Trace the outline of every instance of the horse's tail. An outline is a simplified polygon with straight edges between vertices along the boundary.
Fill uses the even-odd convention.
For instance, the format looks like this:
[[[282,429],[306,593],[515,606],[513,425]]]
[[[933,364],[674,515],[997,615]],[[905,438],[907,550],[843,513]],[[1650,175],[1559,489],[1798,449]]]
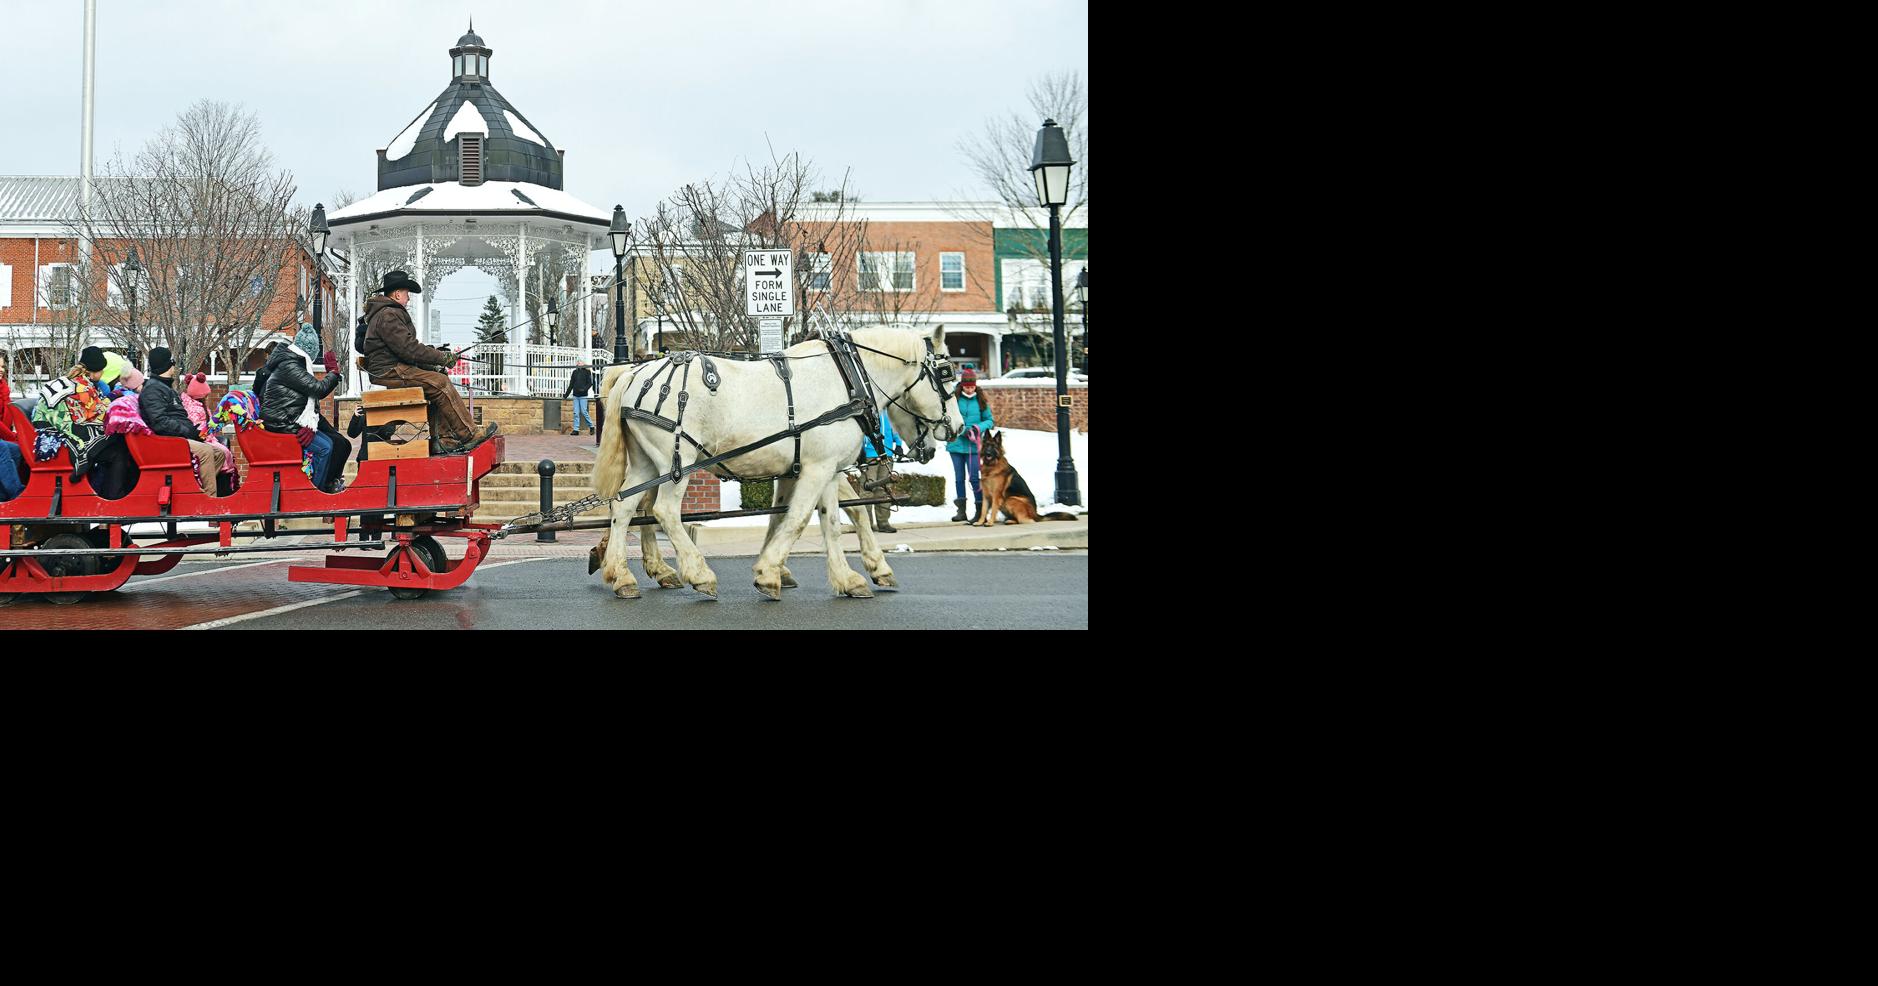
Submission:
[[[617,396],[613,392],[615,383],[627,366],[609,367],[603,380],[602,391],[607,397],[606,412],[612,419],[603,430],[593,472],[593,491],[600,494],[611,495],[619,491],[627,473],[629,444],[626,440],[626,429],[622,417],[618,412],[625,390],[623,381]]]

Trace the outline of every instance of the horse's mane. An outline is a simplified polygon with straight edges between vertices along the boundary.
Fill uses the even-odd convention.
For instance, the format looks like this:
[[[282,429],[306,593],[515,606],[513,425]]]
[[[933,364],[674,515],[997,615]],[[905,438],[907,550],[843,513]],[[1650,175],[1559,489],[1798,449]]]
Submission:
[[[924,355],[921,334],[915,331],[885,327],[854,329],[850,334],[855,341],[910,362],[918,362]]]

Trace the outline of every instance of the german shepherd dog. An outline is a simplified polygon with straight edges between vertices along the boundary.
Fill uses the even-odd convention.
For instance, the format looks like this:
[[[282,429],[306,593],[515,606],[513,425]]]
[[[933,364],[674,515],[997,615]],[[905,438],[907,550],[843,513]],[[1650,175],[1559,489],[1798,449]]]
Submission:
[[[1032,523],[1041,520],[1076,520],[1075,515],[1068,512],[1038,513],[1036,498],[1024,480],[1004,455],[1002,433],[993,430],[984,440],[981,452],[981,487],[986,500],[982,518],[976,526],[990,526],[1001,512],[1009,518],[1006,523]]]

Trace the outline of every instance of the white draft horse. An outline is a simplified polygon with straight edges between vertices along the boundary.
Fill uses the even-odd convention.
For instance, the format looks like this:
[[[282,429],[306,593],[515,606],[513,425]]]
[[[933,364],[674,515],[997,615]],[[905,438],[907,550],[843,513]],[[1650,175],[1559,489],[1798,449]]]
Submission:
[[[621,409],[635,406],[649,380],[664,380],[670,359],[609,369],[603,382],[608,420],[594,470],[593,491],[611,496],[672,471],[676,453],[682,483],[696,461],[765,439],[789,428],[787,389],[770,360],[715,360],[721,382],[714,391],[702,384],[700,365],[691,365],[681,429],[697,446],[650,422],[623,419]],[[802,432],[799,476],[777,482],[778,501],[787,496],[787,512],[775,521],[754,567],[755,586],[773,600],[794,583],[783,563],[805,528],[811,511],[820,510],[830,583],[837,595],[871,597],[866,580],[848,566],[839,544],[841,493],[854,491],[841,472],[858,460],[864,435],[859,421],[850,417]],[[961,434],[964,424],[945,381],[952,379],[941,325],[929,337],[896,328],[860,329],[850,334],[866,372],[876,413],[888,415],[900,436],[914,436],[908,450],[929,459],[939,442]],[[651,531],[642,534],[641,545],[648,576],[671,588],[677,579],[715,598],[718,579],[682,526],[679,497],[670,482],[609,504],[611,522],[601,562],[602,577],[620,598],[638,598],[640,590],[627,562],[627,533],[641,500],[650,496],[650,511],[673,545],[679,566],[676,574],[664,564]],[[790,363],[797,424],[847,404],[851,396],[826,342],[812,339],[784,351]],[[785,476],[795,459],[795,440],[787,437],[722,463],[739,477]],[[892,573],[860,510],[849,510],[861,540],[863,560],[877,584],[894,585]],[[670,419],[676,414],[673,400],[656,412]],[[648,395],[641,410],[653,411],[654,400]]]

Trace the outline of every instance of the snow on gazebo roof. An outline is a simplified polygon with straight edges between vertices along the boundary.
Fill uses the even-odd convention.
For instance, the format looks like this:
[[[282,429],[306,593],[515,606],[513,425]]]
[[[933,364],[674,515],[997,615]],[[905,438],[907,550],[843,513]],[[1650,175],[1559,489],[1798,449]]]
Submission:
[[[540,217],[608,227],[612,214],[585,203],[567,192],[525,182],[489,181],[475,186],[452,182],[430,183],[387,189],[329,214],[329,224],[336,227],[376,219],[397,217],[484,216],[507,218]]]

